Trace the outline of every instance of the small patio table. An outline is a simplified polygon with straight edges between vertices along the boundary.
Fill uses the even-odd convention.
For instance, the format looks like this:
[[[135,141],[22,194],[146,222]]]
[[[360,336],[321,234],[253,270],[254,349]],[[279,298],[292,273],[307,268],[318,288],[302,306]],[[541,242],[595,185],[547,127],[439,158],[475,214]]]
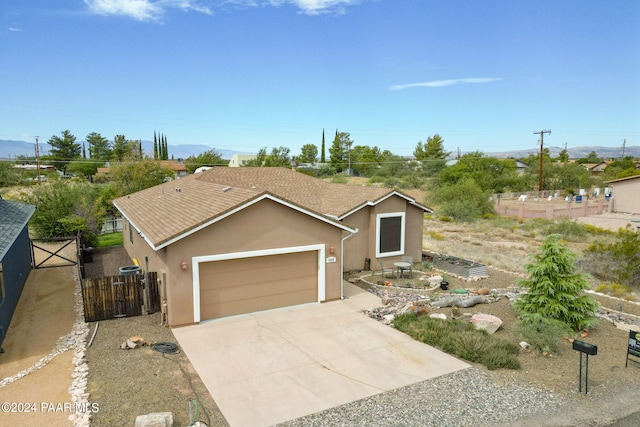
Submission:
[[[413,278],[412,277],[412,264],[408,262],[395,262],[394,265],[397,269],[398,275],[399,277],[403,277],[404,270],[405,271],[409,271],[410,275],[409,277]]]

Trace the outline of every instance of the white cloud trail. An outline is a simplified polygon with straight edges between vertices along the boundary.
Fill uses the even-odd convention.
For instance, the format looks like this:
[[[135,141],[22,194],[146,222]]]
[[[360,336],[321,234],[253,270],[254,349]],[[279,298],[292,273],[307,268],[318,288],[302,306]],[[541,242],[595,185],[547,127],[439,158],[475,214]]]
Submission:
[[[404,84],[396,85],[390,87],[391,90],[402,90],[410,88],[419,87],[427,87],[432,88],[449,86],[461,84],[478,83],[488,83],[498,81],[503,79],[500,78],[465,78],[461,79],[455,79],[439,80],[417,83]]]

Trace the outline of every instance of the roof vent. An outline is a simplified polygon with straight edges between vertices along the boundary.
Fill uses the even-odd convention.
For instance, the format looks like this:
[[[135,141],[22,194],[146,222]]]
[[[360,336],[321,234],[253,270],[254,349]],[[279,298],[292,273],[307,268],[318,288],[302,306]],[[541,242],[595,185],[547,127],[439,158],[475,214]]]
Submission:
[[[224,193],[225,193],[232,189],[232,187],[230,186],[228,186],[222,189],[223,194]]]
[[[181,191],[181,189],[179,188],[177,188],[175,189],[176,193],[180,193]]]

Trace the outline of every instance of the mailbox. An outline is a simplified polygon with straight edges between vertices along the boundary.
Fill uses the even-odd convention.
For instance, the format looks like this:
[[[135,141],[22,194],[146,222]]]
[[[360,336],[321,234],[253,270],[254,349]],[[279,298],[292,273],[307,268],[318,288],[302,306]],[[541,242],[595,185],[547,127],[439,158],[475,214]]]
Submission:
[[[597,355],[597,346],[581,341],[577,340],[573,340],[573,350],[575,350],[579,351],[588,355]]]

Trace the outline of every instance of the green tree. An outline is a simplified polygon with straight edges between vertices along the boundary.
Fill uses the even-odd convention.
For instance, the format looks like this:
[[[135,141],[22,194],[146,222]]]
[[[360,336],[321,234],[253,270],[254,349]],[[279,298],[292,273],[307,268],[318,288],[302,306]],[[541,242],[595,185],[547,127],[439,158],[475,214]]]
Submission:
[[[290,149],[286,147],[281,146],[279,147],[275,147],[272,149],[271,154],[266,157],[264,164],[264,166],[269,167],[291,167],[291,159],[289,155]]]
[[[318,151],[317,147],[313,144],[306,144],[301,147],[301,153],[297,160],[298,163],[315,163],[318,159]]]
[[[61,131],[61,136],[54,135],[48,140],[48,144],[52,147],[50,151],[49,156],[53,161],[54,166],[59,170],[66,174],[67,163],[81,156],[81,145],[76,142],[76,137],[71,134],[69,130]]]
[[[472,221],[480,218],[486,214],[491,214],[495,213],[493,204],[490,199],[490,192],[484,189],[473,180],[470,176],[458,182],[450,185],[437,187],[433,194],[433,201],[439,205],[438,213],[452,218],[459,221]]]
[[[86,140],[89,145],[89,158],[93,160],[102,161],[107,161],[111,158],[112,154],[111,145],[107,138],[103,137],[100,133],[92,132],[86,136]]]
[[[514,159],[501,160],[491,157],[485,157],[482,152],[477,151],[463,155],[456,164],[444,169],[438,174],[437,181],[438,185],[442,186],[446,186],[458,183],[471,177],[475,183],[484,191],[488,191],[492,193],[502,193],[508,190],[515,190],[521,186],[522,178],[518,176]]]
[[[204,166],[219,166],[224,164],[221,153],[215,149],[212,149],[200,154],[196,156],[190,156],[185,160],[185,164],[188,172],[191,174],[198,168]]]
[[[69,163],[68,166],[67,171],[75,175],[87,177],[92,176],[96,174],[99,163],[91,161],[83,160],[77,160]]]
[[[452,153],[444,151],[444,141],[439,134],[434,134],[433,136],[429,136],[424,144],[422,142],[418,142],[413,154],[416,160],[440,160],[445,159]]]
[[[20,179],[20,171],[14,167],[14,164],[8,161],[0,161],[0,186],[10,186],[19,183]]]
[[[380,165],[383,162],[384,158],[383,154],[378,147],[360,146],[355,146],[351,153],[351,163],[354,174],[357,175],[369,177]]]
[[[120,162],[133,160],[140,158],[139,153],[139,146],[137,141],[127,140],[124,135],[116,135],[114,138],[112,152],[113,160]]]
[[[336,134],[332,145],[329,149],[331,166],[335,168],[337,172],[341,172],[349,167],[349,160],[350,148],[354,142],[350,138],[350,134],[346,132],[336,132]]]
[[[96,188],[86,182],[74,182],[66,180],[54,181],[51,185],[36,187],[33,192],[24,198],[24,202],[35,205],[36,209],[30,223],[39,238],[49,238],[73,236],[80,230],[86,239],[92,243],[97,235],[104,219],[104,212],[96,201],[98,194]]]
[[[112,183],[115,187],[114,194],[118,197],[127,195],[148,188],[158,185],[174,177],[174,173],[171,169],[163,167],[158,161],[148,159],[134,162],[127,162],[111,167]]]
[[[325,135],[324,130],[323,128],[322,136],[322,140],[320,158],[320,163],[324,163],[326,162],[325,155]]]
[[[569,160],[569,156],[567,148],[565,148],[559,153],[558,157],[558,161],[559,161],[563,163],[567,163]]]
[[[514,307],[522,318],[529,316],[538,316],[555,319],[565,323],[575,330],[581,330],[591,328],[597,324],[596,312],[598,305],[594,298],[582,293],[590,287],[583,273],[577,273],[576,256],[569,247],[561,243],[559,234],[551,234],[544,239],[539,251],[525,267],[529,275],[528,279],[520,280],[518,284],[528,289],[527,293],[519,297],[514,303]]]
[[[590,164],[596,164],[601,162],[602,160],[597,154],[595,151],[591,151],[587,156],[588,157],[581,158],[576,160],[576,163],[581,164],[587,163]]]
[[[259,149],[255,159],[254,159],[247,161],[247,166],[252,167],[260,167],[265,166],[265,164],[267,156],[266,151],[266,147]]]

